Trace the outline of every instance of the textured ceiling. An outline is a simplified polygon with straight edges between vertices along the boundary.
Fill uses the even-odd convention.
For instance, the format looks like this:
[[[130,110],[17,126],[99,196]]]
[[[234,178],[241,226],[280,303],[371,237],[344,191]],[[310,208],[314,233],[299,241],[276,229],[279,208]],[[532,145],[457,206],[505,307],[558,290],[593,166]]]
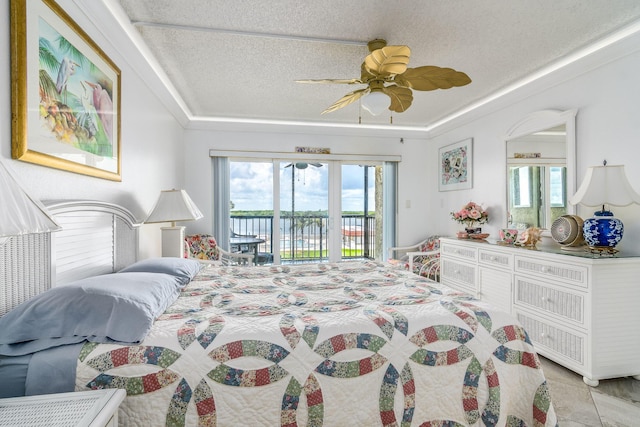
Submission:
[[[376,38],[386,39],[390,45],[408,45],[411,49],[410,68],[430,64],[466,72],[473,81],[467,86],[424,92],[414,91],[413,105],[405,112],[392,114],[395,125],[426,126],[462,109],[631,23],[640,18],[640,0],[427,0],[338,0],[320,1],[280,0],[260,1],[238,0],[119,0],[120,4],[179,93],[193,116],[204,117],[357,123],[360,115],[365,124],[385,124],[390,122],[390,112],[375,117],[360,109],[358,102],[332,113],[321,115],[322,111],[349,91],[363,87],[358,85],[306,85],[294,82],[299,79],[359,78],[361,62],[368,53],[366,42]]]

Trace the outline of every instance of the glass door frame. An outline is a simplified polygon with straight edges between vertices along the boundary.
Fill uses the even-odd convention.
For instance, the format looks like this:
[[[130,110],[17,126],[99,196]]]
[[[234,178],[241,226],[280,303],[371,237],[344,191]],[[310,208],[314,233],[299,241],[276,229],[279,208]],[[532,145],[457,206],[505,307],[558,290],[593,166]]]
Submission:
[[[342,259],[341,230],[341,218],[342,164],[378,164],[383,165],[385,175],[383,187],[384,194],[385,214],[396,215],[397,179],[396,173],[397,165],[403,159],[398,155],[362,155],[340,154],[311,154],[295,153],[287,154],[280,152],[246,152],[210,149],[209,154],[212,160],[218,157],[223,157],[231,161],[273,163],[274,170],[279,170],[281,162],[314,162],[327,163],[329,171],[329,183],[328,218],[327,231],[338,237],[328,239],[329,262],[337,262]],[[273,173],[273,180],[274,192],[273,197],[274,223],[279,224],[280,218],[280,178],[279,173]],[[391,219],[385,216],[385,226],[383,246],[383,252],[389,246],[395,246],[395,218]],[[273,227],[273,240],[279,242],[281,237],[280,227]],[[274,264],[281,264],[280,252],[274,250],[273,259]],[[217,214],[215,205],[212,212],[214,220]],[[393,176],[387,177],[388,171],[393,171]],[[391,167],[384,165],[388,162],[395,165]],[[215,166],[212,176],[216,176]],[[212,161],[212,167],[216,162]],[[212,188],[216,188],[215,182]]]

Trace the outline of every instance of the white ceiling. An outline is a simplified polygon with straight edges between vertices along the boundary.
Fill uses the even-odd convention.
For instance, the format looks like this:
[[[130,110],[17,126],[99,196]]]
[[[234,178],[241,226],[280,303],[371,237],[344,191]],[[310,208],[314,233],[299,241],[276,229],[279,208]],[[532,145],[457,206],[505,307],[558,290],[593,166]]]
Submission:
[[[640,0],[451,0],[339,0],[317,1],[283,0],[258,1],[252,0],[117,0],[186,104],[189,115],[198,117],[343,123],[357,123],[361,115],[363,124],[389,124],[391,112],[375,117],[360,108],[358,102],[332,113],[321,115],[322,111],[345,94],[364,86],[341,85],[308,85],[296,83],[296,79],[359,78],[361,64],[368,52],[366,42],[376,38],[386,39],[389,45],[408,45],[411,49],[410,67],[429,65],[453,68],[469,75],[473,82],[466,86],[426,92],[414,92],[413,104],[405,113],[393,113],[393,124],[399,126],[427,126],[480,101],[499,90],[506,88],[640,19]]]

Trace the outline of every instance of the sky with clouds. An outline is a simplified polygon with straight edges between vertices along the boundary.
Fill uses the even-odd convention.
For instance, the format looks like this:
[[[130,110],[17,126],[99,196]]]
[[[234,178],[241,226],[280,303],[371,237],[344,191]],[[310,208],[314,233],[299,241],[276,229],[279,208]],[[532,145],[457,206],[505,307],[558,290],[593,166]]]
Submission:
[[[234,210],[273,210],[273,164],[257,162],[232,162],[230,163],[231,177],[231,199],[234,204]],[[318,168],[310,164],[306,169],[295,168],[295,174],[293,184],[295,191],[295,211],[301,211],[328,210],[328,168],[327,163]],[[342,211],[363,211],[364,179],[364,169],[357,165],[344,165],[342,171]],[[280,168],[281,200],[281,210],[291,211],[292,180],[292,166],[286,167],[289,163],[282,163]],[[374,197],[374,169],[369,167],[369,210],[375,210]]]

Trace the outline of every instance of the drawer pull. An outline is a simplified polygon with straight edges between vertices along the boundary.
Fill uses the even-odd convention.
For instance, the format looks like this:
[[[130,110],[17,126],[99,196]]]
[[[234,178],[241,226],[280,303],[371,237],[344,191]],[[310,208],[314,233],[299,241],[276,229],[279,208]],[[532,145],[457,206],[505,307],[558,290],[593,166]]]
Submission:
[[[497,257],[493,256],[491,256],[490,259],[490,261],[496,261],[497,259]]]
[[[460,270],[454,270],[454,274],[459,275],[460,274]]]
[[[547,273],[549,272],[549,268],[544,266],[542,267],[541,268],[541,272],[543,273]]]

